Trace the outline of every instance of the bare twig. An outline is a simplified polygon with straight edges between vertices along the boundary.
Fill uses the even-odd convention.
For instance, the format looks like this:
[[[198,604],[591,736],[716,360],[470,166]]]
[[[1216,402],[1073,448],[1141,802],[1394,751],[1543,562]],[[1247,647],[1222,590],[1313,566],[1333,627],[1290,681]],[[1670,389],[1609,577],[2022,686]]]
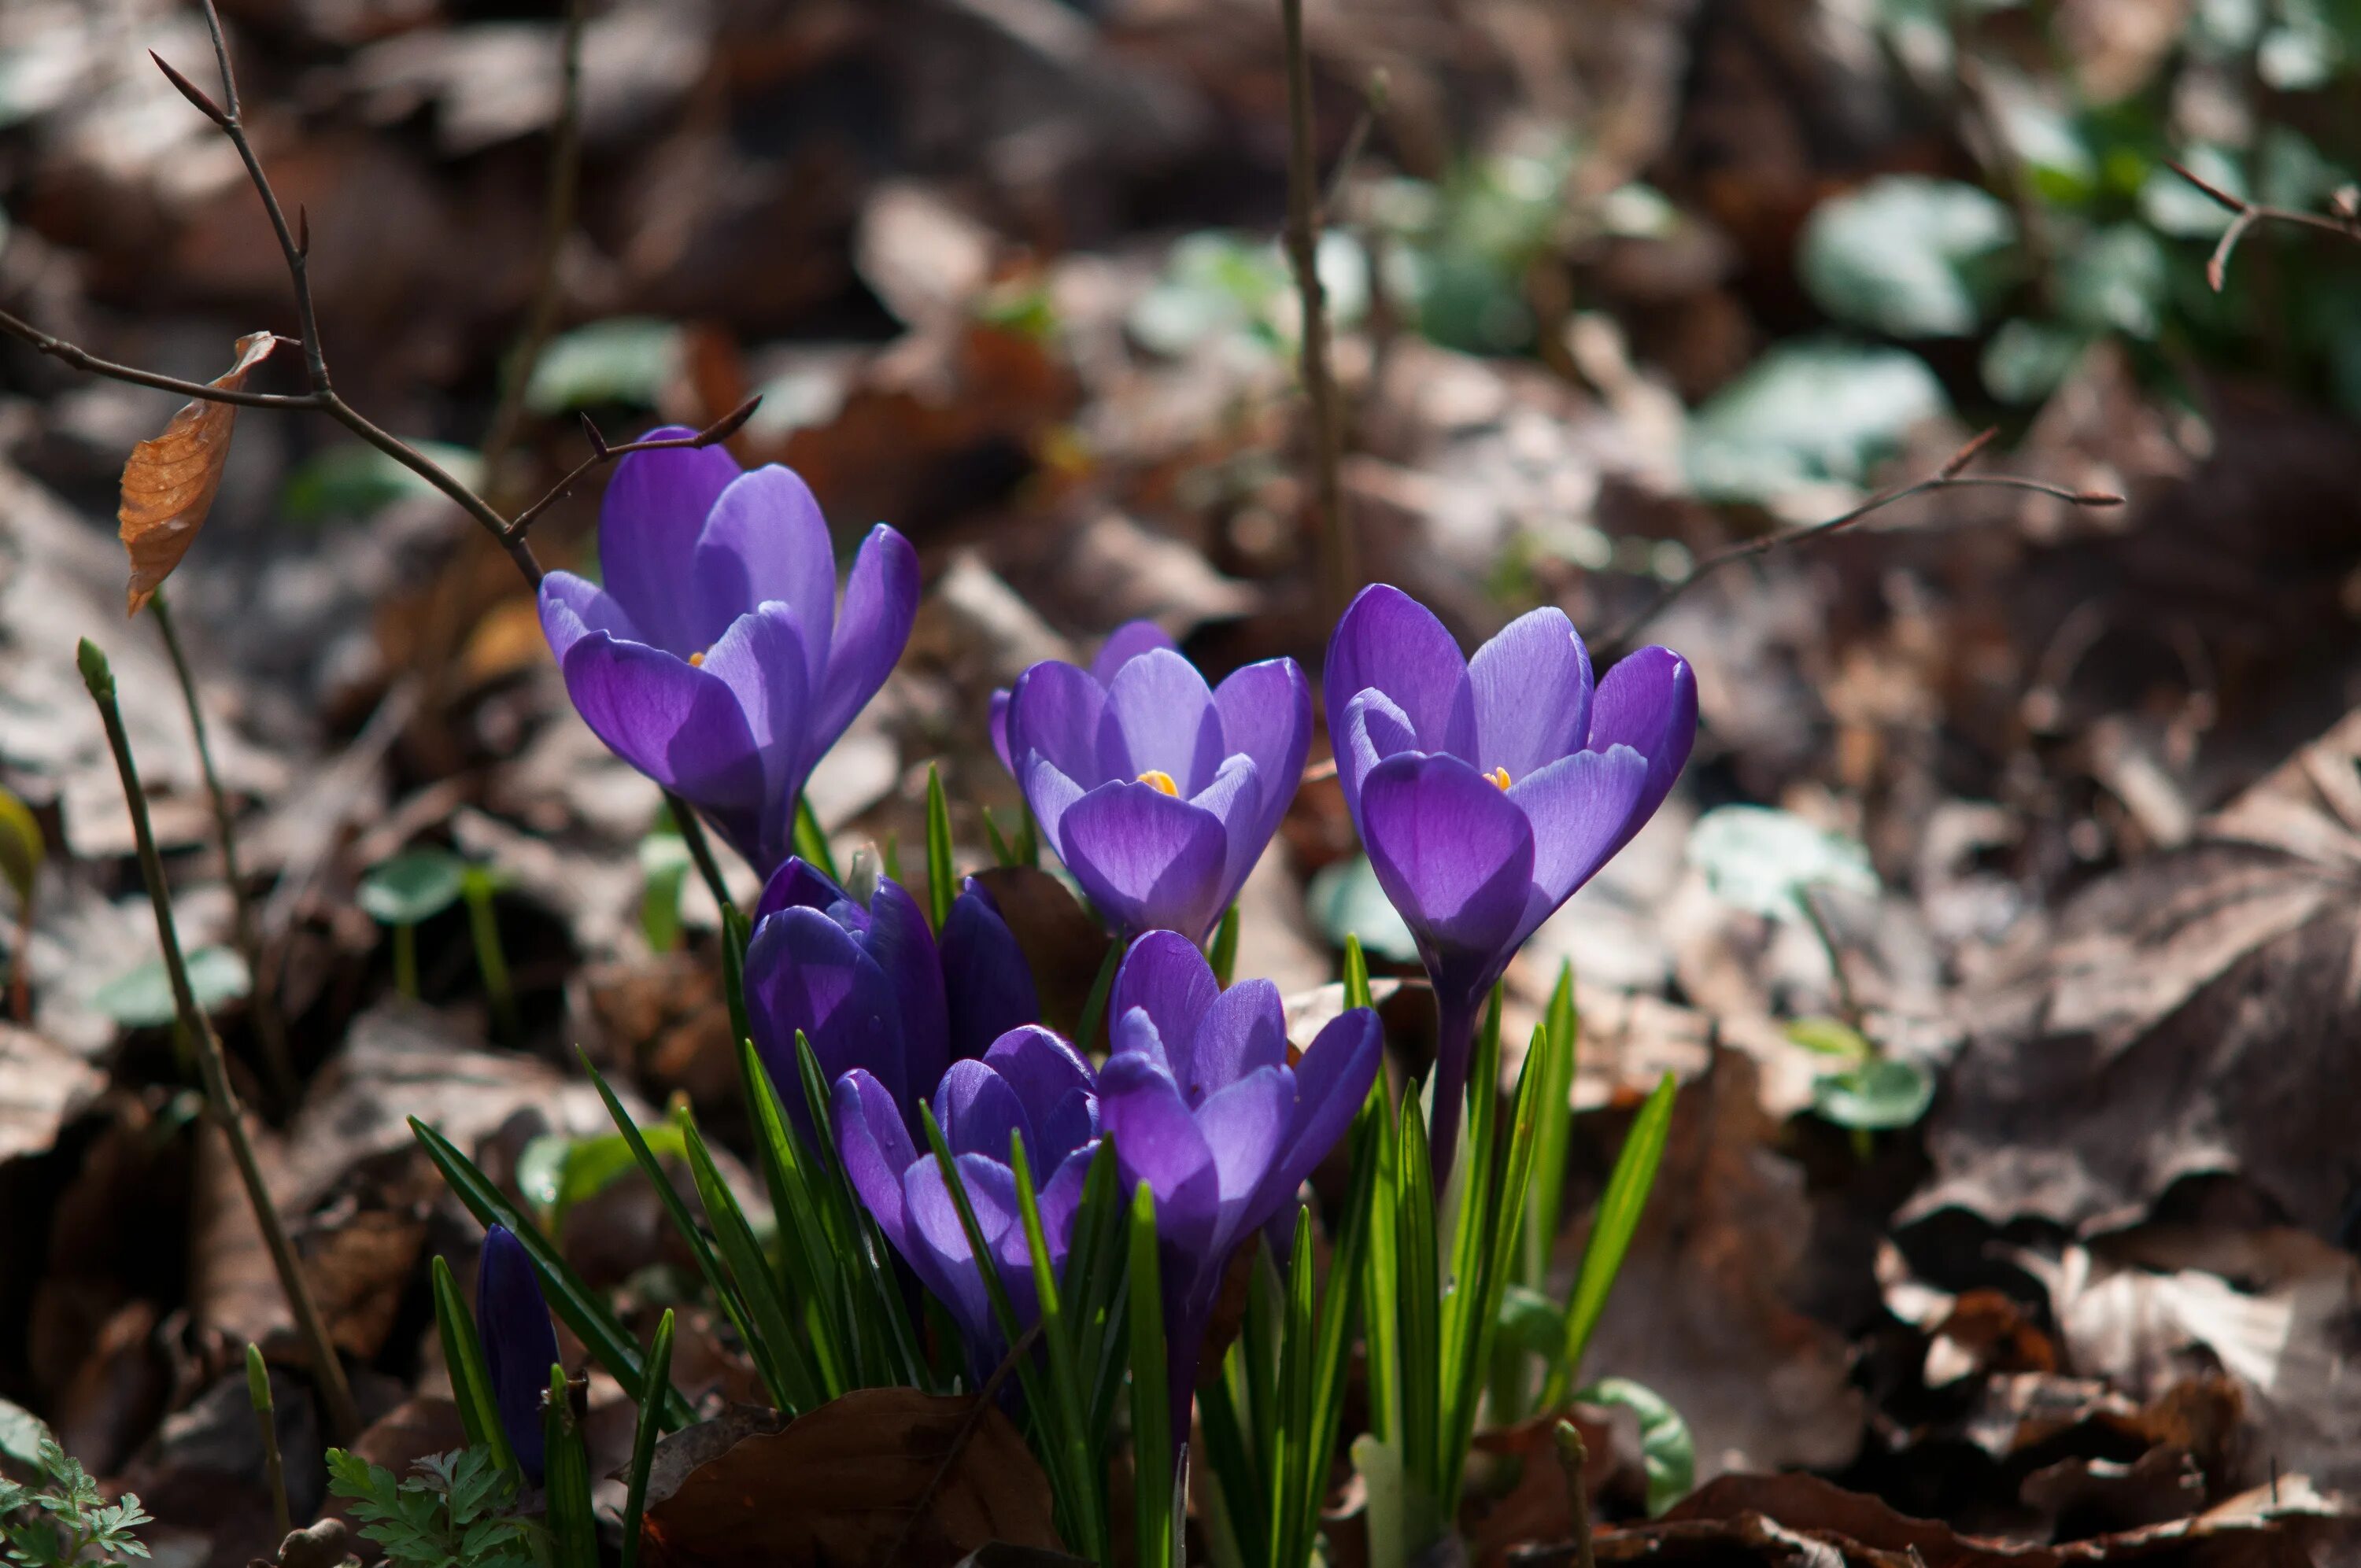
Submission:
[[[251,407],[288,410],[322,410],[325,405],[313,394],[276,394],[247,392],[175,378],[106,360],[46,333],[5,312],[0,312],[0,331],[16,337],[39,352],[58,359],[74,368],[105,378],[176,393],[192,399]]]
[[[192,674],[160,587],[148,602],[175,673],[188,715],[222,850],[225,876],[232,893],[236,937],[253,980],[250,999],[257,1033],[282,1113],[294,1107],[300,1090],[289,1051],[284,1022],[273,990],[262,984],[266,970],[259,934],[239,861],[235,817],[216,768]]]
[[[1970,476],[1961,472],[1994,437],[1995,431],[1986,430],[1965,444],[1927,477],[1879,492],[1839,516],[1800,529],[1773,533],[1742,543],[1697,562],[1681,576],[1660,587],[1653,599],[1594,647],[1594,655],[1606,663],[1628,651],[1634,637],[1686,592],[1708,576],[1742,560],[1812,542],[1850,527],[1876,512],[1909,498],[1945,489],[1974,488],[2012,489],[2043,495],[2081,507],[2101,508],[2121,505],[2124,498],[2107,492],[2073,490],[2044,481],[2012,476]]]
[[[554,330],[563,297],[561,269],[565,242],[575,224],[580,180],[581,52],[588,0],[571,0],[561,42],[561,93],[552,136],[551,161],[533,295],[524,325],[508,357],[500,396],[481,449],[485,474],[489,483],[518,438],[525,412],[525,393],[541,354]],[[511,525],[511,533],[522,534],[522,520]]]
[[[1344,199],[1350,178],[1389,95],[1390,79],[1384,67],[1373,68],[1364,88],[1364,105],[1353,124],[1325,187],[1317,215],[1320,224],[1326,225]]]
[[[2179,162],[2168,159],[2167,166],[2197,190],[2233,214],[2232,224],[2224,230],[2207,265],[2209,285],[2218,293],[2223,288],[2230,258],[2248,232],[2262,223],[2280,223],[2337,236],[2349,241],[2361,243],[2361,213],[2345,211],[2330,215],[2255,203],[2236,196],[2207,181]]]
[[[115,680],[104,654],[86,638],[80,645],[77,663],[102,719],[132,820],[140,866],[154,914],[159,945],[174,994],[178,1019],[195,1047],[208,1109],[228,1143],[249,1203],[310,1357],[329,1428],[340,1442],[349,1443],[361,1431],[357,1411],[342,1365],[265,1183],[216,1034],[192,990],[146,802],[117,703]]]
[[[689,436],[655,438],[609,445],[586,414],[582,422],[592,453],[540,499],[524,509],[505,527],[503,538],[521,541],[533,521],[563,496],[588,472],[627,454],[642,451],[703,447],[730,440],[746,422],[762,401],[759,393],[708,426]]]
[[[1303,36],[1301,0],[1279,0],[1287,61],[1290,137],[1289,208],[1286,240],[1301,302],[1301,373],[1312,422],[1315,499],[1318,516],[1324,595],[1340,613],[1358,580],[1352,543],[1343,514],[1340,475],[1342,437],[1329,354],[1329,330],[1323,288],[1317,270],[1320,196],[1314,163],[1310,63]]]

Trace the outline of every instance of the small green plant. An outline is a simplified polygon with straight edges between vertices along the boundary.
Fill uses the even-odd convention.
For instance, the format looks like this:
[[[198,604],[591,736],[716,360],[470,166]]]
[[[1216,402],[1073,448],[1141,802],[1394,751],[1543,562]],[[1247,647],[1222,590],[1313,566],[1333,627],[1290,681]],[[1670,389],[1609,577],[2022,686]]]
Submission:
[[[52,1439],[44,1436],[38,1448],[38,1486],[28,1486],[0,1479],[0,1539],[5,1539],[8,1562],[29,1568],[59,1568],[148,1556],[148,1550],[131,1534],[136,1527],[151,1521],[136,1495],[126,1493],[119,1503],[107,1505],[95,1481]]]
[[[413,1477],[399,1481],[391,1473],[344,1450],[328,1450],[331,1492],[352,1502],[350,1512],[360,1524],[362,1536],[375,1542],[396,1568],[531,1568],[530,1523],[504,1513],[517,1495],[514,1477],[498,1466],[489,1450],[472,1447],[420,1459]]]

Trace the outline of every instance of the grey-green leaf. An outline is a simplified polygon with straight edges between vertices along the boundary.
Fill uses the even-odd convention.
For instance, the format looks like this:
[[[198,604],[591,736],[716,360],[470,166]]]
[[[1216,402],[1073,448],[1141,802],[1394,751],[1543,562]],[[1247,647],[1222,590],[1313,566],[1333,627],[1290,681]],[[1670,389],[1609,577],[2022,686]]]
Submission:
[[[1914,175],[1891,175],[1823,203],[1815,210],[1802,235],[1798,265],[1802,280],[1817,303],[1839,321],[1897,337],[1957,337],[1975,332],[1986,305],[2004,282],[2018,236],[2007,205],[1975,185]]]
[[[417,925],[447,908],[461,896],[467,883],[467,863],[456,855],[438,849],[423,848],[406,850],[374,867],[361,878],[357,900],[364,912],[383,924],[396,926]]]
[[[1684,444],[1684,465],[1692,485],[1706,499],[1765,500],[1806,485],[1861,482],[1873,463],[1896,452],[1910,426],[1945,411],[1949,405],[1940,384],[1926,362],[1902,349],[1824,342],[1794,342],[1774,347],[1712,397],[1693,417]]]
[[[93,1004],[125,1028],[159,1027],[175,1021],[177,1006],[169,972],[160,955],[101,987],[93,997]],[[208,946],[187,953],[184,959],[192,992],[200,1009],[208,1014],[229,1002],[246,997],[251,985],[246,961],[235,950]]]
[[[1704,875],[1710,892],[1734,905],[1768,917],[1785,919],[1802,917],[1802,889],[1826,886],[1874,896],[1880,885],[1865,848],[1849,837],[1817,828],[1794,814],[1773,808],[1739,805],[1718,807],[1702,815],[1692,829],[1687,858]]]
[[[1825,1119],[1840,1126],[1865,1131],[1890,1130],[1913,1125],[1926,1113],[1935,1092],[1935,1081],[1925,1068],[1911,1060],[1889,1058],[1866,1062],[1818,1079],[1814,1085],[1815,1108]]]
[[[1416,962],[1419,955],[1410,930],[1387,898],[1367,855],[1356,855],[1322,869],[1312,880],[1306,894],[1307,907],[1331,940],[1341,948],[1346,936],[1356,934],[1365,951],[1398,962]]]

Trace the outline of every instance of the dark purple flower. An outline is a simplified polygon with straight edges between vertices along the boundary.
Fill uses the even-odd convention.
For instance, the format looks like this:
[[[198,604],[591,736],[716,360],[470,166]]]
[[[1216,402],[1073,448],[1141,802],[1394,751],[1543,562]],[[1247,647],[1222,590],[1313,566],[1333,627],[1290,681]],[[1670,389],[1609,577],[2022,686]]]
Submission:
[[[1396,588],[1379,584],[1363,590],[1339,622],[1329,648],[1324,681],[1327,714],[1345,800],[1382,887],[1415,938],[1436,993],[1441,1024],[1434,1097],[1434,1163],[1438,1186],[1452,1165],[1473,1033],[1486,995],[1526,938],[1633,836],[1659,806],[1689,755],[1697,718],[1692,668],[1668,649],[1646,647],[1619,662],[1594,691],[1588,653],[1569,620],[1556,609],[1537,609],[1513,621],[1467,660],[1433,614]]]
[[[1098,1076],[1102,1124],[1114,1142],[1122,1190],[1129,1194],[1144,1180],[1155,1192],[1175,1429],[1187,1423],[1188,1396],[1210,1315],[1231,1255],[1260,1227],[1296,1203],[1300,1186],[1348,1127],[1366,1099],[1380,1062],[1382,1032],[1374,1012],[1354,1008],[1330,1023],[1292,1067],[1279,992],[1268,980],[1248,980],[1222,992],[1202,951],[1174,931],[1153,931],[1135,943],[1115,976],[1111,1000],[1113,1052]]]
[[[746,1003],[756,1046],[787,1110],[807,1137],[812,1132],[796,1061],[796,1032],[804,1031],[827,1082],[860,1067],[883,1087],[917,1134],[916,1097],[933,1086],[955,1059],[977,1057],[1005,1032],[1038,1019],[1038,999],[1026,959],[988,894],[971,878],[956,901],[938,942],[917,902],[892,879],[880,875],[865,905],[801,860],[791,857],[770,880],[756,908],[744,970]]]
[[[859,548],[839,608],[831,536],[809,489],[793,471],[774,465],[744,473],[722,446],[634,452],[621,458],[603,499],[599,540],[602,587],[566,571],[548,573],[539,588],[543,627],[578,712],[605,743],[631,765],[701,809],[758,872],[766,875],[787,855],[796,800],[812,768],[883,684],[906,643],[919,593],[916,554],[894,530],[879,524]],[[652,437],[692,433],[667,427]]]
[[[1202,940],[1219,920],[1278,827],[1299,780],[1311,735],[1310,696],[1301,670],[1285,657],[1245,666],[1210,691],[1200,674],[1154,626],[1137,622],[1117,630],[1091,671],[1059,662],[1038,663],[1024,674],[994,716],[994,740],[1026,795],[1040,830],[1105,918],[1126,933],[1166,927]]]
[[[522,1244],[505,1226],[489,1225],[479,1255],[476,1302],[477,1325],[491,1393],[507,1441],[533,1485],[543,1479],[544,1461],[544,1402],[559,1354],[552,1321],[530,1257]]]
[[[1010,1155],[1012,1133],[1022,1134],[1053,1268],[1061,1268],[1099,1130],[1097,1102],[1090,1066],[1066,1041],[1049,1030],[1030,1025],[1003,1034],[981,1058],[953,1062],[929,1100],[1022,1330],[1030,1326],[1039,1309]],[[1007,1344],[993,1312],[987,1288],[939,1167],[921,1136],[914,1137],[895,1098],[879,1078],[858,1067],[837,1080],[833,1093],[835,1132],[847,1176],[889,1242],[958,1321],[979,1379],[996,1366]]]

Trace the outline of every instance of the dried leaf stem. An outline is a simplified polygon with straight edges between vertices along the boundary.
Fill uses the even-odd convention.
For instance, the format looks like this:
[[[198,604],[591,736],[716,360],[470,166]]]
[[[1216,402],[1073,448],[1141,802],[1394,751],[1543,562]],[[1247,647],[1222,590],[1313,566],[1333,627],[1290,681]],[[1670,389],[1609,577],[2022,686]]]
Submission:
[[[2121,505],[2124,498],[2106,492],[2073,490],[2044,481],[2015,476],[1971,476],[1961,472],[1993,441],[1997,430],[1987,429],[1958,450],[1931,476],[1876,493],[1847,512],[1801,529],[1784,531],[1752,539],[1697,561],[1681,576],[1660,586],[1653,599],[1593,647],[1594,657],[1607,663],[1629,651],[1635,637],[1684,594],[1708,576],[1741,560],[1810,543],[1850,527],[1883,509],[1913,497],[1945,489],[1977,488],[2012,489],[2047,496],[2076,506],[2099,508]]]
[[[2166,164],[2183,180],[2233,214],[2233,221],[2222,235],[2207,265],[2209,285],[2218,293],[2224,287],[2227,267],[2235,251],[2249,231],[2262,223],[2279,223],[2334,235],[2352,242],[2361,243],[2361,203],[2355,200],[2349,191],[2339,192],[2332,215],[2255,203],[2236,196],[2207,181],[2179,162],[2168,159]]]
[[[350,1387],[284,1227],[269,1193],[216,1035],[191,986],[146,801],[117,703],[115,680],[104,654],[87,638],[81,642],[78,661],[87,688],[99,711],[132,820],[143,879],[151,902],[161,951],[172,987],[179,1021],[195,1046],[208,1110],[228,1141],[244,1189],[310,1357],[330,1431],[339,1442],[348,1443],[359,1434],[360,1423]]]
[[[265,986],[262,946],[239,859],[235,816],[218,773],[192,674],[161,589],[149,599],[149,607],[170,660],[185,706],[221,848],[225,876],[232,893],[236,941],[252,978],[250,1005],[274,1093],[282,1108],[292,1109],[301,1091],[290,1054],[284,1020],[273,988]]]
[[[1323,591],[1333,610],[1341,612],[1359,581],[1353,543],[1343,514],[1340,477],[1342,435],[1329,351],[1329,328],[1324,294],[1317,266],[1322,194],[1315,168],[1310,64],[1303,35],[1301,0],[1280,0],[1287,69],[1290,145],[1286,244],[1301,302],[1301,374],[1312,427],[1313,476]]]

